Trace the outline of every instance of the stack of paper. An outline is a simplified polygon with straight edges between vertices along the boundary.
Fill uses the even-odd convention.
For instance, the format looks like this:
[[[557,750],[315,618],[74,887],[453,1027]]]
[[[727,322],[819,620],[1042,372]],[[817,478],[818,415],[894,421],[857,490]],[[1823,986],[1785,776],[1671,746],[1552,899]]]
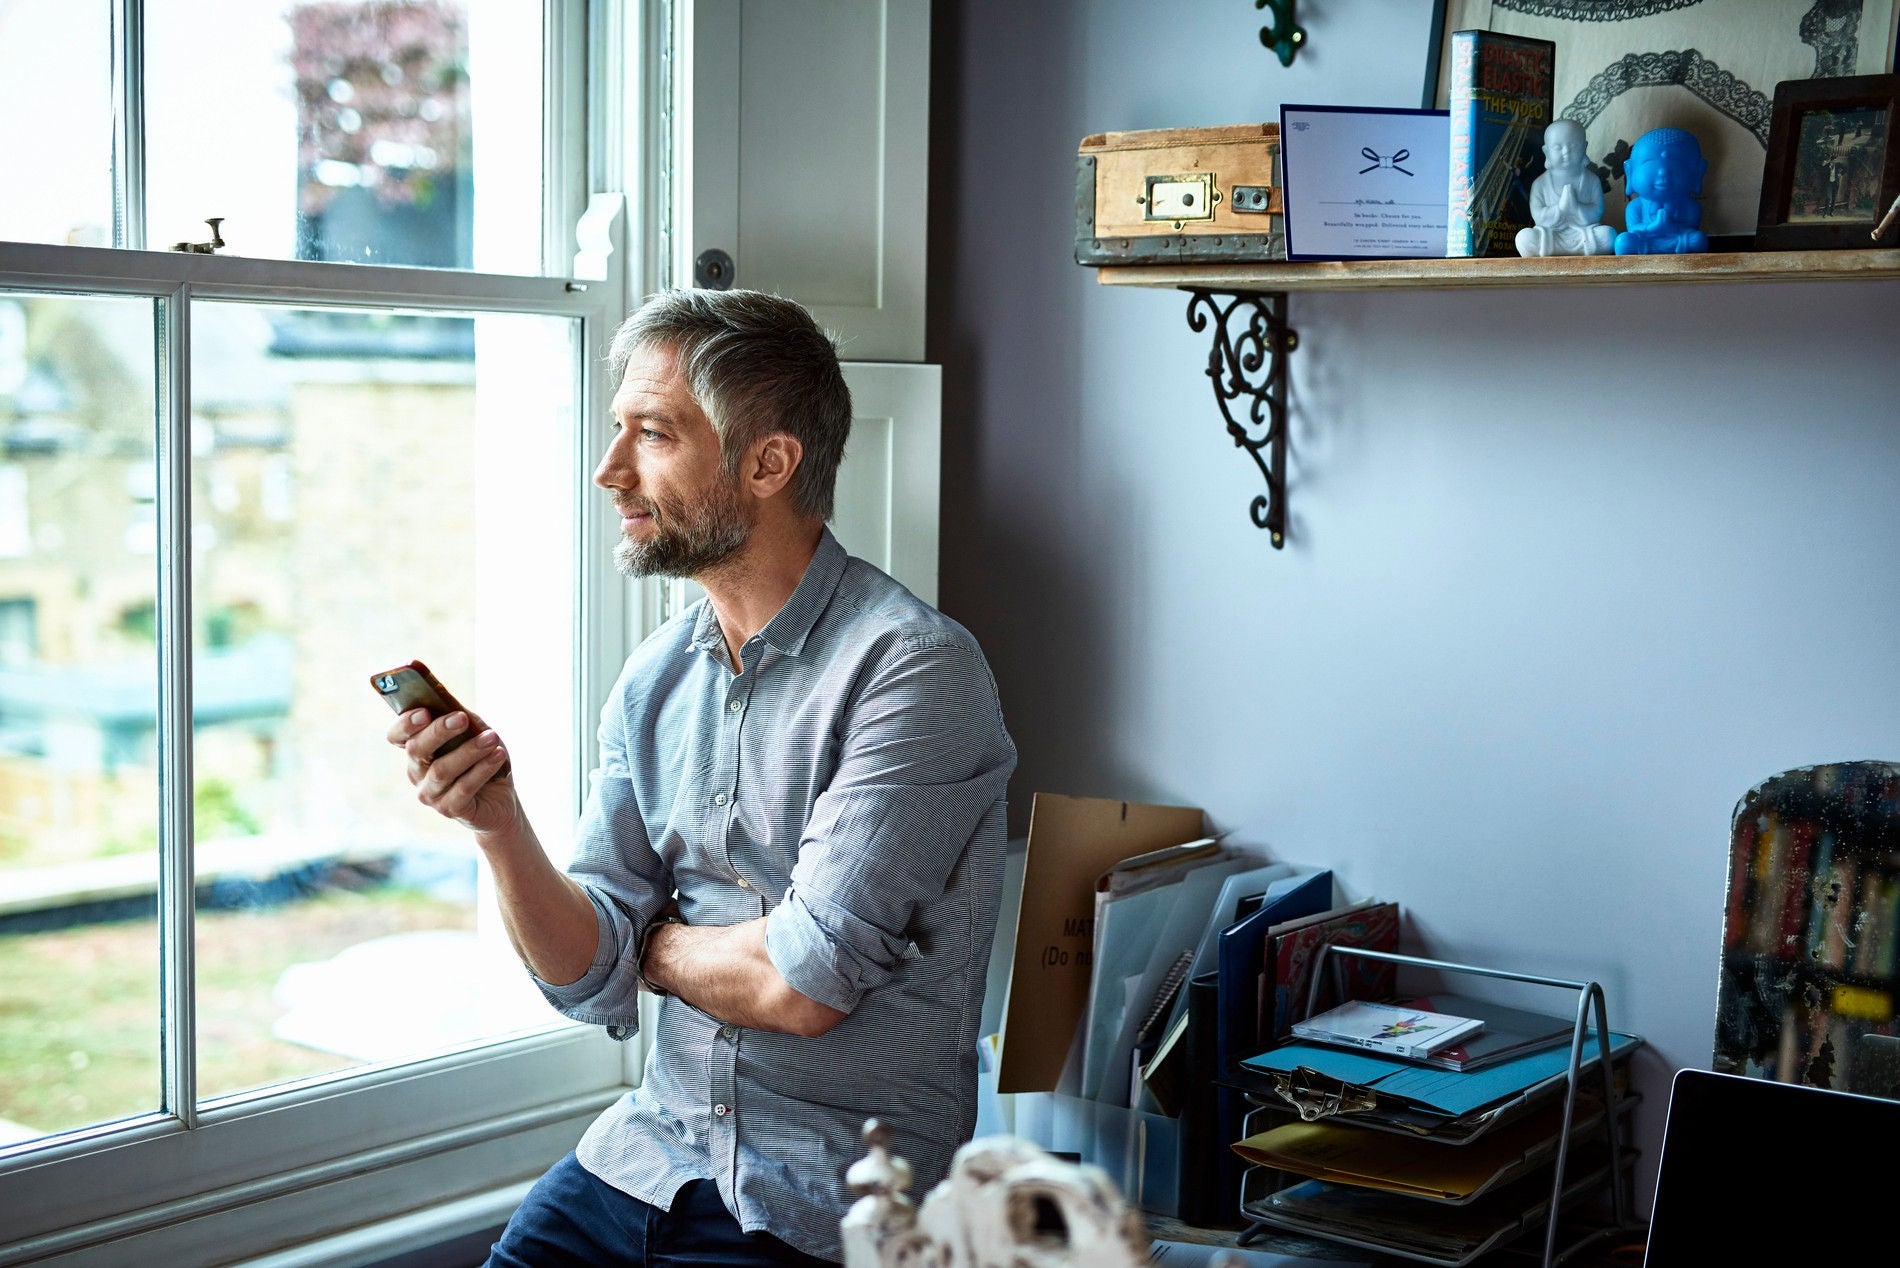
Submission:
[[[1081,1095],[1088,1099],[1124,1107],[1129,1106],[1131,1065],[1141,1024],[1154,1009],[1161,988],[1182,954],[1191,951],[1221,882],[1249,861],[1222,848],[1214,838],[1202,838],[1118,862],[1098,879],[1095,898],[1093,966],[1082,1037]]]
[[[1038,1140],[1035,1115],[1073,1109],[1091,1124],[1082,1154],[1097,1163],[1108,1139],[1162,1139],[1167,1145],[1144,1153],[1123,1187],[1132,1193],[1139,1182],[1167,1188],[1188,1223],[1230,1219],[1238,1203],[1240,1162],[1230,1147],[1241,1134],[1241,1096],[1223,1079],[1300,1010],[1314,953],[1329,942],[1390,949],[1399,928],[1396,903],[1337,904],[1331,871],[1301,874],[1208,837],[1200,810],[1038,793],[1034,799],[994,1086],[995,1094],[1054,1093],[1009,1102],[1014,1131]],[[1344,975],[1355,989],[1366,976],[1385,984],[1390,969],[1352,965]]]

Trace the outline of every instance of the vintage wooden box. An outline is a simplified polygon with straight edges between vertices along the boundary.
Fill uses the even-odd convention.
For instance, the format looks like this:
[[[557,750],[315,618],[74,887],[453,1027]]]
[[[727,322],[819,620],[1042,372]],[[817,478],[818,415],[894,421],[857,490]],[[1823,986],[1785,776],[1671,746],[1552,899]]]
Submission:
[[[1078,148],[1075,258],[1080,265],[1253,262],[1285,259],[1279,167],[1279,125],[1269,123],[1200,128],[1113,132],[1086,136]]]

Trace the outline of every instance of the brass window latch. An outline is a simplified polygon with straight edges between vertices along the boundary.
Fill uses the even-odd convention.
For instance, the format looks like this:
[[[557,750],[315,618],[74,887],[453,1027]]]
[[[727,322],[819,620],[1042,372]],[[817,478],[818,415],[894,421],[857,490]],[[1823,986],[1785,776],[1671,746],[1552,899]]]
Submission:
[[[223,217],[215,217],[205,220],[211,229],[211,237],[209,241],[196,243],[181,241],[174,244],[170,250],[175,252],[209,254],[213,254],[220,248],[227,245],[221,236],[219,227]]]

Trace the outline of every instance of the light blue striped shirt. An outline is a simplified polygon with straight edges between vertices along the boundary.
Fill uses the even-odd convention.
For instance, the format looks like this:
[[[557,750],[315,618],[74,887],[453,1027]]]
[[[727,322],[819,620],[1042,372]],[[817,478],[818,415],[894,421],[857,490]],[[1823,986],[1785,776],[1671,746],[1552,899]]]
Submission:
[[[861,1126],[872,1115],[891,1126],[893,1150],[913,1164],[920,1199],[974,1127],[977,1030],[1005,854],[1005,787],[1016,761],[986,660],[970,634],[865,561],[849,557],[827,529],[802,580],[782,610],[741,649],[742,673],[732,673],[716,616],[703,600],[653,634],[630,657],[601,715],[600,756],[570,871],[596,905],[600,936],[590,969],[577,983],[541,989],[562,1013],[625,1037],[637,1027],[637,950],[646,925],[675,889],[688,924],[725,926],[767,915],[767,954],[792,988],[849,1015],[819,1039],[725,1026],[673,996],[663,999],[643,1084],[593,1123],[577,1149],[583,1166],[610,1185],[664,1208],[687,1180],[711,1178],[746,1231],[766,1230],[812,1255],[840,1258],[839,1220],[850,1203],[841,1172],[862,1153]]]

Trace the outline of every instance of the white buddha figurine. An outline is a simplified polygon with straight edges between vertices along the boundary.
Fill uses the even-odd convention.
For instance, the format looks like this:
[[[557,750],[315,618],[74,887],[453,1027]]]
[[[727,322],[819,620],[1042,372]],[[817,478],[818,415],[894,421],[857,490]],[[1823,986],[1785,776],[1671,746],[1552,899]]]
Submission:
[[[1530,197],[1533,226],[1520,230],[1514,242],[1521,257],[1612,254],[1614,247],[1615,231],[1600,222],[1604,198],[1601,180],[1586,164],[1583,127],[1574,121],[1559,118],[1546,127],[1543,139],[1545,170],[1533,183]]]

